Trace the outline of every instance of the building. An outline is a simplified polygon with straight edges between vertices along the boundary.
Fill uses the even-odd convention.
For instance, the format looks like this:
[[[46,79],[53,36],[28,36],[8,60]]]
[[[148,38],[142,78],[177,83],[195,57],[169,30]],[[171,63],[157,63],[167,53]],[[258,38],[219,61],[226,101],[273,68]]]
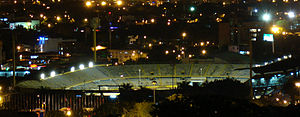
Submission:
[[[41,52],[39,53],[48,52],[61,52],[61,51],[63,52],[63,47],[61,46],[65,44],[62,43],[67,43],[67,42],[72,44],[76,42],[76,40],[72,39],[65,40],[61,38],[50,38],[42,36],[41,37],[40,36],[38,40],[37,38],[38,44],[35,48],[36,52]],[[61,53],[59,54],[64,55],[64,53]]]
[[[110,57],[107,59],[110,61],[113,59],[117,59],[118,61],[118,63],[123,63],[130,60],[135,61],[136,61],[141,58],[146,58],[146,59],[148,58],[147,54],[142,52],[138,50],[108,50],[110,54]]]

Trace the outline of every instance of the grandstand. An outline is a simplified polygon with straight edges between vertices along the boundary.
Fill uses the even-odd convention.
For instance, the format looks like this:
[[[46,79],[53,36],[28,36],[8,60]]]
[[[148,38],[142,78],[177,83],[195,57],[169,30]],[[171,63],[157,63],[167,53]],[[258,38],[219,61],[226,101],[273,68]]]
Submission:
[[[245,83],[249,78],[249,69],[235,70],[236,69],[245,68],[249,68],[249,64],[142,64],[138,65],[131,65],[115,66],[97,65],[80,70],[76,70],[73,72],[68,72],[51,77],[46,78],[41,80],[31,80],[20,82],[17,86],[25,88],[39,88],[43,87],[53,89],[85,90],[99,90],[99,86],[103,86],[101,88],[105,90],[112,90],[117,89],[120,84],[129,83],[136,87],[142,86],[150,88],[163,89],[168,89],[176,87],[178,82],[186,81],[190,81],[192,84],[197,83],[201,83],[205,81],[212,81],[216,79],[233,78]],[[155,80],[158,83],[154,87],[151,82]]]

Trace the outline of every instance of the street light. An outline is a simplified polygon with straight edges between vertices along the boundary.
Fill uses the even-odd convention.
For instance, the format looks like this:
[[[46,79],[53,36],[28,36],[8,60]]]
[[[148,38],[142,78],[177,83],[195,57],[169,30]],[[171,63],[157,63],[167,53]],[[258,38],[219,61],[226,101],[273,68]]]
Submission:
[[[141,69],[138,69],[139,73],[139,83],[137,84],[141,85]]]
[[[282,30],[282,28],[275,25],[274,24],[271,28],[272,33],[277,34],[279,34]],[[273,38],[272,45],[272,52],[275,53],[275,45],[274,41],[275,41]]]
[[[299,91],[300,86],[300,82],[296,82],[295,85],[298,89],[298,97],[299,95],[298,99],[299,101],[300,95],[300,89]]]
[[[183,39],[187,36],[186,32],[183,32],[182,35]]]
[[[156,88],[154,86],[153,94],[153,99],[154,105],[156,102],[156,97],[155,92]],[[155,86],[157,83],[156,81],[152,81],[152,84]]]
[[[271,15],[267,13],[265,13],[264,15],[263,13],[262,19],[267,22],[271,20]]]
[[[289,12],[288,13],[288,17],[290,18],[294,18],[295,17],[295,13],[291,11]]]

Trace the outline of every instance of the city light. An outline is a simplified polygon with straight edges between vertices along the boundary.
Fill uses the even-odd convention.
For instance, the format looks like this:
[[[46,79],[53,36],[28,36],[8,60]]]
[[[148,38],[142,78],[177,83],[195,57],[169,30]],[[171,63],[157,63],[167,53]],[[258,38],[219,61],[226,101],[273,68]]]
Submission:
[[[40,75],[41,79],[45,79],[45,74],[43,73]]]
[[[62,20],[61,19],[60,16],[57,16],[56,19],[58,21]]]
[[[119,0],[116,2],[118,6],[120,6],[124,3],[120,0]]]
[[[70,110],[68,110],[66,114],[67,116],[71,116],[71,114],[72,114]]]
[[[79,67],[80,70],[84,69],[84,65],[82,64],[80,64]]]
[[[88,1],[84,4],[88,7],[89,7],[93,4],[89,1]]]
[[[85,17],[84,22],[87,22],[89,20],[86,18]]]
[[[296,82],[295,85],[296,87],[300,88],[300,82]]]
[[[167,49],[165,52],[166,55],[170,53],[169,52]]]
[[[295,13],[291,11],[289,12],[288,13],[288,17],[290,18],[294,18],[295,17]]]
[[[101,4],[101,6],[106,6],[107,3],[104,1],[102,1]]]
[[[70,70],[72,72],[76,71],[75,70],[75,67],[73,65]]]
[[[53,71],[50,73],[50,77],[54,77],[56,75],[55,71]]]
[[[195,11],[195,7],[191,6],[193,7],[190,7],[190,11],[192,12]]]
[[[274,25],[273,25],[271,29],[272,32],[276,34],[280,33],[281,28]]]
[[[263,13],[262,19],[267,22],[271,20],[271,15],[267,13],[265,13],[264,15]]]
[[[155,19],[151,19],[151,23],[154,23],[155,21]]]
[[[186,35],[186,32],[183,32],[182,35],[183,38],[186,37],[187,33]]]
[[[205,55],[206,54],[206,50],[202,50],[202,54]]]
[[[93,67],[94,66],[93,62],[89,62],[88,66],[91,67]]]

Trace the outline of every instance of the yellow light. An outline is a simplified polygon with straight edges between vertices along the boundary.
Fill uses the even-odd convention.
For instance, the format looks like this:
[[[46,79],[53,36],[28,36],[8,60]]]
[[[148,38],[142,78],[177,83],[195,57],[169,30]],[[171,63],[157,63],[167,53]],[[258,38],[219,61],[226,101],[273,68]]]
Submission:
[[[0,86],[0,91],[2,91],[2,86]]]
[[[120,0],[119,0],[116,2],[118,6],[122,5],[124,3]]]
[[[193,55],[189,54],[189,58],[193,57],[191,56]]]
[[[200,46],[204,46],[204,42],[202,42],[201,41]]]
[[[152,44],[150,42],[148,46],[151,47],[152,47]]]
[[[84,4],[88,7],[89,7],[93,4],[89,1],[88,1]]]
[[[71,114],[71,111],[67,111],[66,115],[69,116],[71,116],[72,112]]]
[[[102,6],[106,6],[107,3],[104,1],[102,1],[101,4]]]
[[[40,14],[40,16],[42,19],[44,15],[42,14]]]
[[[20,50],[22,48],[19,46],[17,46],[17,49]]]
[[[155,21],[155,19],[151,19],[151,22],[154,23]]]
[[[56,19],[58,21],[62,20],[61,19],[60,16],[57,16]]]
[[[202,54],[205,55],[206,54],[206,50],[202,50]]]
[[[87,22],[88,20],[89,19],[85,18],[84,21]]]
[[[187,34],[184,32],[182,33],[182,37],[186,37]]]
[[[280,33],[281,28],[274,25],[271,29],[272,32],[278,34],[276,33]]]
[[[167,50],[166,49],[165,54],[169,54],[169,51]]]
[[[300,82],[297,82],[296,81],[295,86],[299,88],[300,86]]]
[[[51,24],[46,25],[48,26],[49,29],[51,26]]]
[[[96,51],[105,49],[108,48],[100,45],[99,45],[97,46],[96,47]],[[94,52],[94,47],[92,47],[91,48]]]

